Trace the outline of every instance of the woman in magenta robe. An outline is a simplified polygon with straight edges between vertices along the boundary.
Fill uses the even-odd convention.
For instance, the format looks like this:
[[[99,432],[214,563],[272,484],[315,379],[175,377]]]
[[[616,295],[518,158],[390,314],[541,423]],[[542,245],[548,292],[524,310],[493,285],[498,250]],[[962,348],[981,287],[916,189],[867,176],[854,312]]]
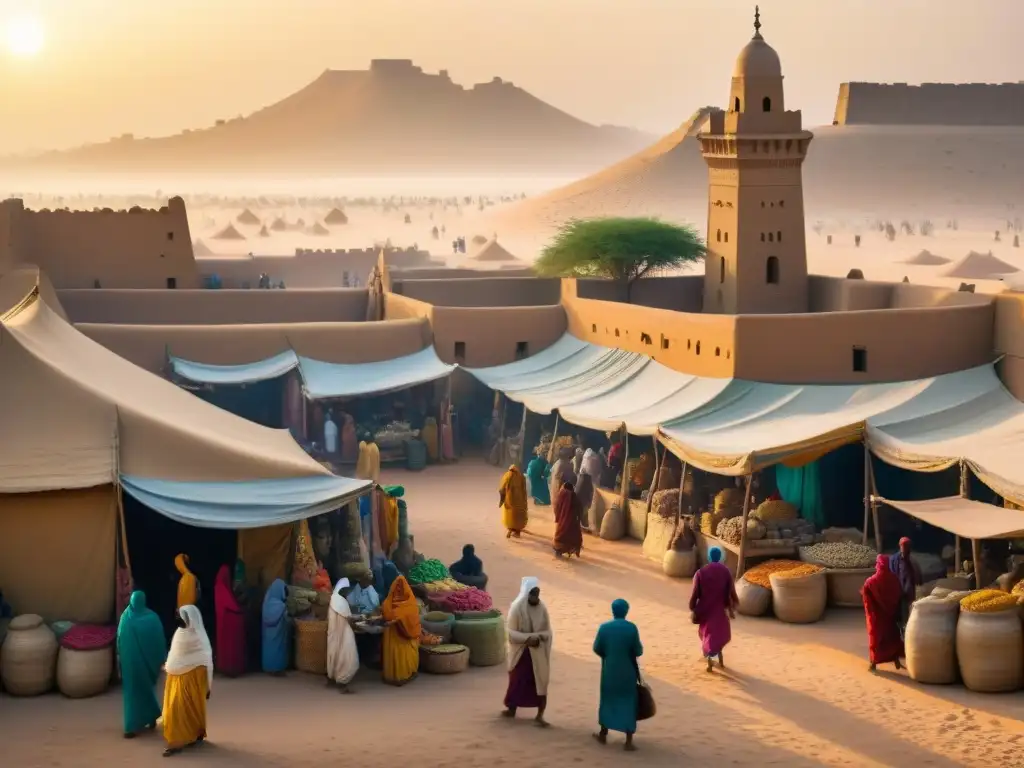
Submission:
[[[580,518],[580,506],[572,484],[565,481],[557,494],[554,511],[556,528],[553,541],[553,548],[557,557],[575,554],[579,559],[583,544],[583,539]]]
[[[723,649],[731,640],[731,619],[735,617],[735,611],[738,601],[731,573],[721,560],[723,552],[719,547],[712,547],[709,551],[709,563],[698,570],[693,579],[689,605],[693,622],[698,625],[698,634],[702,643],[702,652],[707,661],[707,672],[713,671],[713,662],[716,656],[720,666],[724,667]]]
[[[865,611],[869,643],[870,668],[873,672],[878,664],[893,663],[897,670],[901,668],[900,659],[904,653],[904,646],[900,631],[901,605],[904,593],[899,577],[891,571],[889,558],[879,553],[876,560],[876,572],[866,580],[861,590]]]
[[[216,671],[231,677],[242,675],[246,670],[245,616],[241,606],[233,591],[229,567],[225,564],[218,572],[215,583],[214,596],[216,619],[216,646],[215,665]]]

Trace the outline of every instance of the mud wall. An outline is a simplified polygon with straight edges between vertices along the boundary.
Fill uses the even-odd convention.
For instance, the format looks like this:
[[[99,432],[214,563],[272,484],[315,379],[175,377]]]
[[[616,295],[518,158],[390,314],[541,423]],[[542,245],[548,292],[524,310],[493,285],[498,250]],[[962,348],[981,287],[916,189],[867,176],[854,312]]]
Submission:
[[[544,306],[558,305],[560,298],[560,280],[556,278],[518,277],[446,279],[399,279],[393,274],[393,289],[396,293],[440,307],[471,307]]]
[[[1024,82],[996,84],[979,83],[959,84],[929,83],[919,85],[852,82],[840,84],[834,119],[836,125],[920,125],[943,126],[1024,126]]]

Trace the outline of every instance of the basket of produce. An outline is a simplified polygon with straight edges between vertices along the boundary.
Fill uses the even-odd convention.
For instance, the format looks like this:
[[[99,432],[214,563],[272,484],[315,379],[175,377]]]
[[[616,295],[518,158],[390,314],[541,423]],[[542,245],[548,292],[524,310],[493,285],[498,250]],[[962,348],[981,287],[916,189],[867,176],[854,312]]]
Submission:
[[[410,584],[424,584],[441,581],[450,578],[450,574],[447,568],[440,560],[434,559],[429,559],[412,566],[407,574],[407,578]]]
[[[769,499],[761,503],[758,507],[751,511],[751,516],[765,522],[772,521],[777,522],[795,520],[798,518],[798,511],[795,506],[785,501]]]
[[[678,509],[680,493],[677,487],[672,489],[655,491],[652,501],[652,511],[656,513],[664,519],[674,519]]]
[[[62,694],[70,698],[85,698],[101,694],[106,691],[110,683],[113,671],[116,630],[111,626],[96,626],[77,624],[62,637],[57,659],[56,678],[58,688]]]
[[[911,679],[923,684],[952,684],[957,680],[956,635],[959,612],[959,603],[935,596],[931,596],[913,602],[905,634],[905,650],[908,673]]]
[[[956,652],[960,673],[966,687],[973,691],[991,693],[1015,691],[1024,683],[1024,639],[1015,596],[996,590],[978,590],[960,600],[960,612],[956,630]]]
[[[295,665],[297,670],[322,675],[326,674],[326,663],[328,622],[315,619],[300,619],[294,622],[295,630]]]
[[[421,646],[420,651],[420,667],[423,672],[430,674],[446,675],[459,673],[466,670],[470,662],[470,650],[466,646],[455,644],[443,644],[429,647]]]
[[[757,565],[749,569],[744,573],[742,579],[771,591],[772,587],[770,580],[770,574],[802,568],[808,564],[798,561],[783,559],[773,559]],[[804,570],[805,573],[813,571]]]
[[[431,611],[421,616],[421,627],[425,631],[441,637],[445,643],[450,641],[456,616],[450,613],[438,611]]]
[[[8,626],[8,631],[3,644],[0,666],[4,689],[10,694],[16,696],[33,696],[46,693],[53,688],[58,645],[55,635],[39,615],[23,614],[13,619]]]
[[[825,570],[819,566],[804,563],[800,568],[795,568],[772,573],[769,578],[771,584],[773,609],[777,619],[787,623],[802,624],[818,622],[823,616],[827,605],[827,586]]]
[[[745,576],[736,581],[735,587],[738,599],[738,610],[740,614],[748,616],[764,616],[771,607],[772,593],[770,589],[747,580]]]
[[[469,663],[475,666],[492,666],[500,664],[506,660],[506,634],[504,618],[499,611],[490,611],[476,617],[456,616],[452,636],[455,643],[466,646],[469,650]]]
[[[466,612],[487,611],[493,607],[493,600],[489,593],[472,587],[467,587],[461,590],[431,595],[431,603],[440,606],[442,610],[459,615]]]
[[[830,569],[861,569],[870,568],[873,572],[877,557],[877,553],[874,548],[857,543],[843,542],[825,542],[799,547],[799,557],[801,561],[823,566]]]

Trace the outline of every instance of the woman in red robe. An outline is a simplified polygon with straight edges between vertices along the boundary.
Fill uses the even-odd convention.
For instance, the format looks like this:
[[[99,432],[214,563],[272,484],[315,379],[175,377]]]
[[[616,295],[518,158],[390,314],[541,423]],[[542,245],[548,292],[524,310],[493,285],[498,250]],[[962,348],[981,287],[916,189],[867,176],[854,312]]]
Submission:
[[[243,674],[246,670],[245,616],[241,606],[233,591],[229,568],[225,564],[218,572],[215,583],[214,596],[216,620],[216,646],[215,665],[216,671],[229,676],[238,676]]]
[[[879,554],[876,561],[876,572],[866,580],[861,592],[865,609],[869,642],[870,668],[874,672],[877,664],[894,663],[897,670],[901,668],[900,659],[904,654],[904,645],[899,629],[900,609],[903,592],[899,579],[889,568],[889,557]]]
[[[579,559],[583,544],[583,538],[580,520],[580,504],[571,483],[565,481],[557,494],[554,511],[556,527],[553,544],[556,556],[561,557],[567,554],[571,557],[574,553]]]

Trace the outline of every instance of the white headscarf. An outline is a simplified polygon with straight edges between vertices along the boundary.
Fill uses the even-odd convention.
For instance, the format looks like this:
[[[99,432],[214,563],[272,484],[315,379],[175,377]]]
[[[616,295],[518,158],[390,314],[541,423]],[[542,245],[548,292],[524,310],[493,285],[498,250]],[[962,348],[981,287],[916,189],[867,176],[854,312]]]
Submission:
[[[207,672],[208,690],[212,687],[213,669],[213,657],[211,645],[199,609],[193,605],[184,605],[178,611],[186,623],[186,627],[179,627],[173,636],[165,667],[168,674],[183,675],[201,666],[205,667]]]
[[[511,615],[523,606],[528,599],[530,592],[535,588],[540,588],[539,579],[535,577],[530,576],[523,577],[519,594],[512,603],[509,610],[509,615]]]
[[[350,586],[350,582],[348,578],[342,578],[336,584],[330,602],[330,608],[335,612],[342,616],[346,617],[351,616],[351,610],[347,598],[341,595],[341,591]]]
[[[591,449],[587,448],[585,452],[583,458],[581,465],[581,472],[590,475],[595,484],[600,480],[603,468],[603,459]]]

